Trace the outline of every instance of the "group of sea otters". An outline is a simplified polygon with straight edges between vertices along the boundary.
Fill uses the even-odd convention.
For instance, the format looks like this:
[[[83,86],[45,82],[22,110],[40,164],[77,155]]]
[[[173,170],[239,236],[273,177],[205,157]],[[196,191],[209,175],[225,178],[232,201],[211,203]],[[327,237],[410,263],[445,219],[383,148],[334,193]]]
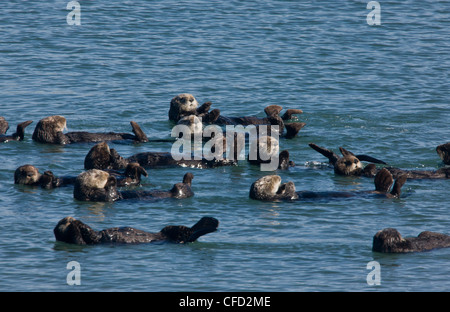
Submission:
[[[181,199],[193,196],[192,183],[194,176],[189,172],[185,173],[181,182],[174,184],[170,190],[144,190],[128,189],[123,187],[140,184],[142,176],[148,177],[147,169],[172,167],[209,168],[238,165],[238,151],[234,150],[232,159],[185,159],[175,160],[171,152],[144,152],[124,158],[115,150],[109,147],[107,142],[118,141],[128,141],[140,143],[150,142],[148,138],[136,122],[131,121],[132,133],[117,133],[63,132],[66,128],[66,119],[61,116],[50,116],[39,120],[31,137],[34,141],[44,144],[58,144],[62,145],[86,142],[97,143],[89,151],[84,160],[84,171],[75,177],[57,176],[50,171],[40,172],[34,165],[26,164],[17,168],[14,174],[14,184],[51,188],[73,185],[74,199],[81,201],[97,201],[108,202],[131,199],[161,199],[170,198]],[[341,156],[326,148],[310,143],[310,147],[327,158],[337,175],[374,177],[375,190],[344,192],[331,191],[327,192],[297,191],[293,182],[282,183],[280,175],[267,175],[255,181],[250,187],[249,195],[251,199],[265,201],[295,201],[320,198],[346,198],[365,195],[398,198],[407,179],[450,179],[450,166],[444,166],[437,170],[405,170],[388,166],[385,162],[367,155],[356,155],[340,146]],[[56,240],[68,243],[86,245],[102,243],[146,243],[160,241],[179,243],[193,242],[199,237],[217,230],[219,222],[216,218],[206,216],[201,218],[193,227],[168,225],[158,232],[152,233],[128,227],[119,227],[96,231],[82,222],[71,217],[66,217],[59,221],[54,230]],[[176,96],[170,101],[169,120],[175,124],[186,125],[201,131],[205,125],[234,125],[277,126],[277,138],[290,139],[296,137],[305,124],[298,121],[297,115],[303,112],[299,109],[288,109],[282,114],[283,107],[276,105],[270,105],[264,109],[265,117],[246,116],[242,117],[223,116],[219,109],[210,110],[212,103],[208,102],[200,105],[192,94],[183,93]],[[402,237],[396,229],[387,228],[377,232],[373,238],[373,252],[399,253],[425,251],[437,248],[450,247],[450,235],[426,231],[421,233],[416,237]],[[295,165],[289,158],[289,152],[285,150],[279,152],[279,142],[269,132],[265,141],[258,137],[258,146],[260,141],[266,142],[267,153],[277,153],[278,170],[286,170]],[[26,127],[33,121],[26,121],[17,125],[16,132],[10,135],[6,134],[9,127],[8,122],[0,116],[0,142],[23,141]],[[450,165],[450,142],[437,146],[436,151],[445,165]],[[259,164],[267,162],[257,156],[256,160],[247,158],[250,163]],[[225,138],[219,143],[227,147]],[[379,169],[375,164],[387,165]],[[370,162],[364,167],[362,161]]]

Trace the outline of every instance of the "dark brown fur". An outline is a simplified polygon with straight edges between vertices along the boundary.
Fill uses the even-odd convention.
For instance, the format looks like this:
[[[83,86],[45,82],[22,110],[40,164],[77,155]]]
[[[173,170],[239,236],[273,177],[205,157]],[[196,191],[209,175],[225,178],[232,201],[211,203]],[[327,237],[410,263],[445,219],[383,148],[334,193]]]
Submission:
[[[25,129],[28,125],[32,123],[32,121],[31,120],[23,122],[17,125],[16,132],[11,135],[7,135],[5,134],[9,127],[8,123],[3,119],[4,120],[0,120],[0,142],[7,143],[5,142],[12,141],[22,141],[24,138],[25,133]]]
[[[426,231],[421,233],[416,237],[407,237],[403,238],[397,230],[393,228],[386,228],[376,233],[373,238],[373,245],[372,250],[376,252],[391,253],[397,253],[420,252],[427,251],[438,248],[445,248],[450,247],[450,236],[444,234]]]
[[[66,217],[59,221],[54,230],[54,234],[57,241],[73,244],[83,245],[104,244],[132,244],[158,242],[165,241],[175,243],[188,243],[196,241],[199,237],[217,230],[219,223],[217,219],[210,217],[202,217],[193,227],[179,226],[166,226],[160,232],[152,233],[128,227],[119,227],[106,229],[99,231],[94,230],[82,222],[71,217]]]

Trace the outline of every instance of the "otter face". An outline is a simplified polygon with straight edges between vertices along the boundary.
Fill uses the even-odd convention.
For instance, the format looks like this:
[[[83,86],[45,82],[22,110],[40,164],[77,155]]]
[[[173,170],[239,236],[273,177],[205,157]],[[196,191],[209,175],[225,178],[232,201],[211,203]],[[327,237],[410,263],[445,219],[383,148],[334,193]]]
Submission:
[[[269,175],[263,177],[259,179],[253,183],[250,189],[250,198],[254,199],[263,200],[291,199],[290,200],[298,198],[298,196],[295,190],[295,186],[293,182],[283,183],[285,184],[281,185],[281,177],[276,175]]]
[[[450,165],[450,143],[446,143],[446,144],[439,145],[436,149],[436,150],[438,154],[441,159],[445,164]]]
[[[169,120],[177,121],[184,116],[188,115],[195,114],[198,106],[198,102],[192,94],[184,93],[185,94],[180,94],[175,97],[171,100],[169,114]]]
[[[50,143],[63,144],[67,143],[61,135],[63,130],[66,129],[66,120],[64,117],[55,115],[56,116],[51,116],[41,119],[36,126],[33,135],[33,140],[44,143]]]
[[[373,246],[372,250],[379,252],[390,252],[396,249],[398,244],[405,242],[400,233],[396,229],[390,228],[385,229],[381,230],[376,233],[373,238]]]
[[[340,158],[336,163],[334,168],[336,173],[343,175],[352,175],[357,174],[361,171],[363,167],[362,164],[359,159],[354,156],[345,156],[347,157]]]
[[[41,175],[36,167],[35,167],[31,165],[25,165],[16,169],[14,176],[14,183],[16,184],[31,185],[35,185],[39,182]]]
[[[82,173],[77,177],[77,181],[82,185],[85,187],[89,188],[100,189],[105,188],[107,182],[110,175],[106,172],[101,170],[93,169]]]

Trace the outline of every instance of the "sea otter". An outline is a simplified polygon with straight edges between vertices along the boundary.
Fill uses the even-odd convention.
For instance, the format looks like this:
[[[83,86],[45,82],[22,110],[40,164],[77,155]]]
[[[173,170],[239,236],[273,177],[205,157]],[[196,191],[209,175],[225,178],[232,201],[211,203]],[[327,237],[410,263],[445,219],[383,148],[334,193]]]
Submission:
[[[89,201],[110,202],[127,199],[149,199],[176,198],[178,199],[190,197],[194,195],[191,186],[193,175],[192,173],[186,173],[183,178],[183,182],[174,184],[171,190],[165,191],[158,190],[142,191],[138,190],[120,191],[117,188],[117,179],[112,175],[105,171],[96,169],[92,169],[78,175],[74,184],[74,198],[81,201]]]
[[[33,186],[40,186],[47,189],[71,185],[75,184],[76,177],[64,176],[56,177],[52,171],[45,171],[42,175],[39,171],[39,169],[32,165],[27,164],[19,167],[15,170],[14,177],[14,183],[19,184]],[[115,170],[108,170],[109,174],[115,176],[117,181],[117,187],[129,186],[134,185],[139,185],[141,182],[141,175],[148,176],[148,172],[137,163],[128,163],[123,173]]]
[[[280,114],[282,107],[278,105],[269,105],[264,110],[267,116],[262,118],[254,116],[232,117],[222,116],[219,109],[215,109],[210,112],[208,112],[212,102],[207,102],[198,109],[198,102],[192,94],[185,93],[176,96],[171,100],[169,112],[169,121],[178,122],[182,119],[188,116],[194,115],[198,117],[202,117],[202,122],[209,124],[214,124],[222,126],[229,125],[240,125],[244,126],[253,125],[265,125],[278,126],[280,134],[286,138],[294,138],[298,133],[306,124],[301,122],[297,122],[297,117],[293,116],[304,112],[300,109],[288,109],[281,117]]]
[[[102,170],[109,169],[122,169],[126,167],[128,163],[133,162],[139,163],[142,167],[147,168],[189,167],[194,168],[212,168],[224,166],[233,166],[237,165],[237,160],[217,159],[210,160],[205,158],[197,159],[184,159],[176,160],[170,152],[144,152],[133,155],[127,158],[120,156],[116,150],[109,147],[106,142],[101,142],[92,147],[91,149],[85,157],[84,166],[86,170],[93,169],[98,169]]]
[[[134,135],[127,133],[116,133],[112,132],[106,133],[72,132],[64,134],[62,131],[66,128],[66,119],[62,116],[51,116],[41,119],[36,126],[32,137],[36,142],[45,143],[59,144],[63,145],[73,143],[90,142],[129,140],[135,142],[148,142],[148,139],[137,123],[133,121],[130,122]]]
[[[395,180],[395,184],[391,173],[387,169],[382,169],[376,176],[374,181],[375,187],[375,191],[364,191],[332,192],[296,191],[294,183],[290,182],[281,184],[281,177],[277,175],[270,175],[260,178],[251,185],[250,190],[249,197],[253,199],[267,201],[289,200],[289,201],[310,199],[331,198],[346,198],[371,194],[379,195],[390,198],[396,198],[400,197],[402,187],[406,181],[406,176],[404,175]],[[389,190],[391,189],[392,184],[394,184],[390,193]]]
[[[397,230],[393,228],[387,228],[377,232],[373,238],[373,245],[372,250],[376,252],[389,253],[398,253],[419,252],[428,251],[433,249],[450,247],[450,236],[445,234],[438,233],[427,231],[422,232],[416,237],[407,237],[403,238]]]
[[[17,125],[16,132],[11,135],[6,135],[7,130],[9,129],[9,125],[6,120],[2,117],[0,117],[0,142],[7,143],[5,142],[14,141],[22,141],[24,138],[25,132],[25,128],[33,122],[31,120],[23,122]]]
[[[179,226],[166,226],[159,232],[151,233],[128,227],[120,227],[105,229],[100,231],[96,231],[82,222],[72,217],[65,217],[57,223],[54,229],[54,234],[57,241],[73,244],[81,245],[106,244],[132,244],[158,242],[185,243],[190,243],[196,241],[199,237],[217,230],[219,223],[217,219],[210,217],[202,217],[193,227]]]
[[[335,173],[341,175],[367,176],[372,178],[379,171],[373,163],[378,163],[387,165],[387,163],[366,155],[355,155],[341,147],[339,148],[344,157],[339,157],[333,152],[310,142],[309,146],[323,155],[328,158],[330,163],[334,168]],[[445,179],[450,178],[450,168],[441,168],[437,170],[406,170],[388,166],[389,167],[384,167],[389,170],[395,178],[396,178],[406,173],[408,179]],[[372,163],[363,168],[361,161],[370,161]]]
[[[439,156],[446,165],[450,165],[450,142],[443,144],[436,147],[436,150]]]

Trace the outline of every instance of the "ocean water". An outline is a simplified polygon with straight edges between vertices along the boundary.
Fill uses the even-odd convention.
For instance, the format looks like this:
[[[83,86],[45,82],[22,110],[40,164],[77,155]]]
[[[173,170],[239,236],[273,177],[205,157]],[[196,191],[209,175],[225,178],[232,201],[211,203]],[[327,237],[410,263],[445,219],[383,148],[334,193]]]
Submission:
[[[10,134],[19,122],[32,119],[24,140],[0,145],[0,291],[212,291],[304,292],[315,291],[450,291],[450,248],[410,254],[383,254],[371,252],[373,234],[386,227],[396,227],[403,236],[415,236],[425,230],[450,234],[449,180],[407,180],[400,200],[371,197],[296,202],[261,202],[248,198],[250,184],[263,175],[276,174],[296,185],[297,190],[333,191],[346,190],[373,190],[373,179],[336,176],[324,157],[307,146],[310,141],[338,152],[340,145],[358,154],[366,153],[399,168],[433,170],[443,166],[434,148],[450,140],[450,7],[448,1],[380,1],[381,25],[369,25],[366,18],[372,10],[366,8],[368,1],[175,1],[80,1],[81,25],[68,25],[67,0],[31,1],[3,1],[0,10],[0,114],[10,123]],[[30,137],[39,119],[56,114],[67,117],[68,130],[131,132],[130,120],[138,122],[151,140],[169,138],[173,126],[167,119],[170,100],[179,93],[192,93],[200,103],[210,101],[227,116],[262,115],[265,106],[275,104],[305,111],[298,118],[307,124],[296,138],[280,140],[281,149],[288,149],[296,166],[287,171],[264,172],[242,160],[238,166],[210,169],[173,168],[149,170],[149,177],[144,179],[141,189],[168,189],[188,171],[194,174],[192,199],[95,203],[75,201],[70,187],[48,190],[13,185],[14,169],[28,163],[61,176],[82,173],[84,157],[93,144],[58,146],[35,143]],[[219,230],[191,244],[153,244],[118,246],[74,246],[54,241],[53,228],[62,217],[73,216],[97,230],[124,225],[155,232],[169,224],[192,225],[205,214],[220,220]],[[153,142],[141,144],[110,143],[123,157],[146,151],[170,151],[171,142]],[[72,261],[80,263],[80,285],[69,285],[67,264]],[[367,264],[372,261],[380,263],[380,285],[369,285]]]

